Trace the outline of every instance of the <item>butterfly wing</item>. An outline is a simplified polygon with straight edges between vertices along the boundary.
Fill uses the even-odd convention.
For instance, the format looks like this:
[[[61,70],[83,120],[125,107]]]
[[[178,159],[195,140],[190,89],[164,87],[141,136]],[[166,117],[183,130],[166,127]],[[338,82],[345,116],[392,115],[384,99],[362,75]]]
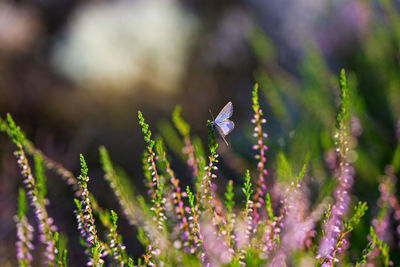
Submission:
[[[233,121],[229,120],[230,119],[226,119],[218,123],[216,120],[215,125],[218,127],[216,127],[220,134],[220,135],[224,137],[225,136],[231,132],[234,128],[235,125],[234,125]]]
[[[233,107],[232,102],[228,102],[220,112],[216,118],[215,120],[216,124],[218,124],[228,119],[232,116],[233,111]]]

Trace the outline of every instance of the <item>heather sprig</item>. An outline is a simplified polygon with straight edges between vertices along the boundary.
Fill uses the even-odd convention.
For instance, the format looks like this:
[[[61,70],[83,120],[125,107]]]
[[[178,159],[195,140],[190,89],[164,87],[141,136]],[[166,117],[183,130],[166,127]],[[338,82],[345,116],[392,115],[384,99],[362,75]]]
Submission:
[[[31,156],[37,154],[41,157],[46,168],[53,171],[62,177],[63,181],[64,179],[68,185],[71,185],[77,196],[80,194],[79,187],[77,180],[70,171],[66,169],[59,163],[53,160],[48,157],[40,150],[35,147],[31,141],[26,138],[24,134],[20,129],[20,128],[16,126],[14,122],[12,122],[13,127],[15,130],[11,130],[9,125],[0,117],[0,130],[6,133],[13,141],[15,143],[16,140],[20,140],[16,143],[19,143],[27,154]],[[11,117],[8,113],[7,117]]]
[[[27,206],[27,202],[24,189],[20,187],[19,192],[17,210],[17,215],[14,219],[16,224],[17,234],[16,248],[17,252],[17,258],[19,266],[23,267],[27,267],[31,266],[32,258],[31,250],[32,251],[34,250],[34,246],[32,242],[33,238],[34,230],[33,226],[29,224],[28,218],[26,216]]]
[[[332,205],[331,207],[330,203],[325,211],[323,219],[322,225],[327,225],[330,219],[331,215],[331,211]],[[322,235],[324,238],[325,234],[325,230],[323,229],[322,229]]]
[[[159,176],[157,171],[154,156],[155,158],[155,154],[153,149],[155,144],[155,141],[151,139],[151,132],[149,129],[149,125],[145,123],[144,118],[141,112],[139,110],[138,112],[138,116],[139,124],[141,127],[142,131],[144,135],[144,140],[146,143],[147,159],[150,165],[149,168],[152,172],[151,171],[152,181],[152,187],[156,189],[158,187],[159,181]],[[153,200],[155,196],[155,191],[154,189],[153,196]]]
[[[190,233],[191,233],[190,237],[193,241],[193,245],[190,251],[192,254],[202,245],[203,241],[200,231],[199,216],[199,212],[198,205],[195,201],[195,196],[190,190],[189,186],[186,187],[186,192],[189,204],[189,214],[190,216],[188,217]]]
[[[209,149],[208,164],[205,168],[205,170],[200,187],[200,202],[203,209],[207,208],[205,207],[212,208],[215,202],[211,201],[215,198],[215,191],[214,186],[210,178],[214,178],[218,177],[211,171],[219,169],[214,164],[218,162],[217,158],[219,156],[216,151],[218,147],[218,145],[215,141],[214,133],[210,122],[208,119],[207,123],[208,131]]]
[[[91,195],[89,195],[90,202],[91,206],[94,216],[98,218],[101,223],[106,229],[109,232],[111,232],[112,224],[112,218],[110,215],[110,211],[100,206],[95,198]],[[111,247],[109,243],[106,243],[99,239],[100,246],[104,249],[103,255],[107,255],[111,257],[113,257],[113,252]]]
[[[242,189],[243,194],[244,192],[245,200],[245,208],[243,212],[246,223],[245,238],[246,240],[250,240],[251,236],[252,235],[254,230],[253,219],[253,202],[251,199],[253,192],[250,174],[250,170],[246,170],[244,180],[245,180]],[[244,258],[245,251],[242,249],[239,256],[242,261]],[[251,247],[251,242],[249,242],[249,247]]]
[[[198,137],[194,137],[193,140],[194,152],[196,160],[197,168],[198,166],[197,177],[195,183],[195,187],[197,192],[200,192],[200,184],[201,186],[202,179],[205,173],[206,162],[205,158],[205,153],[201,139]]]
[[[140,227],[139,226],[137,236],[138,240],[145,248],[145,253],[143,256],[143,260],[140,257],[138,261],[138,266],[142,267],[142,260],[144,263],[145,265],[143,266],[152,266],[150,267],[156,266],[155,264],[155,260],[153,256],[157,254],[155,250],[153,248],[149,240],[144,233],[143,229]]]
[[[79,184],[82,190],[82,193],[80,197],[80,201],[75,199],[75,203],[77,207],[76,215],[78,223],[78,228],[80,231],[82,237],[85,241],[88,248],[88,253],[89,259],[87,265],[92,266],[102,266],[104,262],[103,258],[104,256],[104,248],[101,244],[98,236],[92,209],[90,201],[89,192],[87,186],[88,181],[89,183],[88,170],[84,157],[81,153],[80,157],[81,173],[78,179]]]
[[[254,193],[253,199],[254,205],[253,209],[254,215],[254,221],[257,222],[260,216],[258,210],[262,205],[264,200],[263,198],[266,188],[264,176],[268,174],[268,172],[265,168],[265,164],[266,160],[265,154],[268,148],[264,143],[264,138],[267,138],[268,135],[263,131],[262,124],[266,123],[266,119],[262,117],[263,113],[259,105],[258,90],[258,84],[256,83],[253,88],[252,93],[252,97],[254,116],[251,120],[251,123],[255,124],[254,132],[252,136],[256,138],[256,144],[252,148],[257,151],[255,158],[258,162],[257,164],[258,178],[256,182],[255,195]]]
[[[246,202],[245,200],[246,206],[247,208],[251,203],[250,199],[253,193],[252,184],[250,180],[250,174],[249,170],[246,170],[245,175],[245,181],[242,190],[245,196]]]
[[[109,184],[116,197],[118,200],[123,212],[131,224],[135,225],[139,225],[143,223],[144,217],[142,210],[137,202],[134,197],[133,186],[129,180],[121,173],[117,173],[112,163],[109,155],[105,147],[102,145],[99,149],[100,159],[104,173],[105,173],[104,178]]]
[[[359,223],[361,218],[365,215],[365,213],[368,208],[366,203],[360,201],[354,208],[354,212],[352,217],[348,221],[344,222],[342,229],[337,229],[338,233],[337,239],[336,239],[334,244],[332,245],[332,249],[330,253],[321,258],[320,262],[322,266],[331,266],[333,263],[338,261],[337,254],[342,252],[345,245],[349,242],[345,239],[347,234],[351,232],[354,228]]]
[[[356,267],[360,267],[364,264],[366,263],[368,255],[369,255],[376,245],[374,241],[370,241],[365,249],[364,249],[360,258],[356,263],[355,265]],[[372,230],[373,232],[373,227]]]
[[[385,267],[388,267],[390,263],[389,252],[389,248],[387,244],[385,243],[380,239],[378,237],[373,227],[371,226],[370,230],[370,234],[372,242],[375,243],[382,257],[383,263]]]
[[[56,264],[58,264],[58,266],[67,266],[67,251],[65,248],[65,244],[60,244],[62,243],[60,240],[58,232],[55,232],[53,239],[57,251],[56,258]]]
[[[234,199],[233,201],[234,196],[233,187],[233,181],[231,180],[230,179],[226,187],[226,192],[224,193],[225,199],[225,205],[227,213],[227,214],[231,214],[232,212],[233,207],[235,204]]]
[[[109,245],[112,251],[112,255],[113,259],[118,266],[124,266],[124,265],[127,260],[127,256],[125,251],[125,247],[122,243],[122,237],[118,234],[117,229],[117,223],[118,217],[116,213],[112,210],[110,212],[111,224],[112,222],[110,229],[109,228],[108,241]]]
[[[40,235],[39,239],[46,247],[44,254],[46,264],[53,266],[57,252],[55,246],[53,238],[56,228],[53,224],[53,219],[48,216],[44,199],[39,195],[39,191],[23,148],[24,137],[19,127],[17,127],[10,114],[7,114],[8,122],[13,142],[17,149],[15,152],[17,158],[17,162],[20,167],[23,178],[23,182],[25,186],[25,190],[31,206],[33,207],[38,225]]]
[[[226,192],[224,193],[225,197],[225,205],[226,211],[225,215],[226,219],[227,229],[229,233],[233,233],[232,232],[234,228],[235,220],[235,213],[233,212],[233,208],[235,204],[234,199],[233,201],[234,196],[233,187],[233,181],[231,180],[230,179],[226,187]],[[231,234],[228,235],[229,239],[230,247],[233,247],[233,239]]]
[[[335,202],[332,206],[331,211],[331,215],[327,223],[323,225],[325,234],[321,241],[318,253],[318,257],[325,258],[335,253],[336,246],[340,240],[338,239],[343,227],[342,222],[342,217],[347,213],[350,200],[350,190],[352,186],[354,177],[354,169],[350,164],[348,160],[349,144],[349,130],[347,124],[349,110],[348,89],[344,70],[342,70],[340,76],[339,85],[340,83],[341,98],[339,110],[337,118],[337,132],[335,136],[336,141],[335,141],[338,158],[338,165],[335,176],[337,181],[337,185],[334,192]]]
[[[182,117],[181,116],[181,106],[177,105],[179,106],[176,106],[172,114],[172,120],[179,133],[184,137],[189,137],[190,131],[190,125],[184,121]]]
[[[385,240],[386,235],[391,234],[386,232],[390,230],[390,216],[392,207],[394,207],[397,199],[394,195],[395,191],[395,177],[393,173],[393,170],[391,166],[387,166],[385,169],[385,174],[381,177],[379,186],[378,187],[380,194],[380,196],[377,202],[378,207],[380,208],[376,218],[372,221],[375,231],[377,235],[381,240]]]
[[[143,173],[148,190],[148,194],[153,197],[154,195],[155,189],[153,185],[152,172],[153,174],[151,164],[149,161],[148,152],[149,151],[145,150],[142,155],[142,167]]]
[[[349,113],[349,99],[348,97],[349,93],[349,89],[347,85],[345,70],[343,68],[340,73],[339,86],[340,84],[340,102],[339,111],[337,117],[337,128],[341,130],[343,130],[348,119]]]
[[[16,125],[10,114],[7,114],[8,127],[9,127],[11,135],[12,140],[14,144],[17,148],[22,149],[24,144],[25,138],[22,132],[21,131],[20,127]]]
[[[156,167],[154,147],[155,141],[151,139],[151,132],[149,129],[149,125],[145,123],[142,113],[139,110],[138,113],[139,124],[141,127],[144,135],[144,139],[147,145],[146,147],[147,155],[146,154],[148,165],[149,163],[149,168],[148,168],[151,172],[152,182],[151,186],[153,207],[151,209],[156,217],[157,224],[160,230],[164,229],[165,225],[166,216],[165,215],[165,199],[163,195],[163,189],[164,185],[162,181],[160,181],[160,177],[158,171]]]
[[[175,207],[174,210],[176,215],[180,222],[179,227],[182,231],[182,237],[185,244],[189,236],[189,231],[187,219],[185,214],[184,205],[182,200],[182,196],[181,189],[179,185],[179,179],[176,178],[174,172],[171,167],[166,155],[165,149],[161,140],[156,142],[157,159],[163,166],[163,170],[169,178],[170,183],[173,187],[171,197],[173,199]]]
[[[269,193],[267,193],[265,199],[265,207],[267,212],[268,220],[273,220],[275,217],[273,213],[272,205]]]
[[[45,197],[46,193],[46,187],[45,183],[46,179],[44,172],[43,165],[43,161],[42,157],[38,154],[34,154],[33,158],[34,160],[34,165],[36,181],[38,192],[38,196],[43,199]]]
[[[208,164],[204,169],[205,171],[199,187],[200,189],[197,195],[201,195],[200,199],[200,203],[203,210],[208,211],[212,218],[213,225],[217,227],[218,231],[224,238],[228,246],[230,245],[231,235],[229,228],[226,222],[226,218],[223,213],[222,208],[220,202],[215,200],[216,196],[216,186],[211,179],[218,177],[213,173],[213,170],[218,170],[217,164],[219,155],[216,151],[219,145],[216,143],[213,128],[209,120],[207,121],[208,133],[209,149]]]

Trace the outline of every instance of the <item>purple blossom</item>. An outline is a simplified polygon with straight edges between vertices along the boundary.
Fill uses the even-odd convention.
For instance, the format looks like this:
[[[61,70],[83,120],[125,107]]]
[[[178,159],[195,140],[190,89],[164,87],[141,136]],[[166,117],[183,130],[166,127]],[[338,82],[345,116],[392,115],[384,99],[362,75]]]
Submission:
[[[44,254],[46,263],[52,265],[56,254],[57,254],[55,245],[53,239],[54,231],[56,231],[56,228],[53,224],[53,219],[48,216],[45,205],[45,201],[42,197],[38,197],[38,192],[36,188],[35,180],[33,176],[25,154],[23,148],[22,150],[22,145],[18,145],[18,149],[15,153],[17,158],[17,162],[21,169],[21,173],[24,178],[23,182],[25,186],[27,197],[30,202],[29,204],[33,207],[35,215],[38,225],[39,235],[39,239],[46,247]]]
[[[16,253],[18,261],[19,261],[21,266],[31,266],[32,258],[31,250],[32,252],[34,248],[34,246],[32,243],[34,230],[33,226],[29,224],[28,220],[25,215],[20,218],[17,217],[15,218],[17,231],[17,238],[16,247],[17,253]]]

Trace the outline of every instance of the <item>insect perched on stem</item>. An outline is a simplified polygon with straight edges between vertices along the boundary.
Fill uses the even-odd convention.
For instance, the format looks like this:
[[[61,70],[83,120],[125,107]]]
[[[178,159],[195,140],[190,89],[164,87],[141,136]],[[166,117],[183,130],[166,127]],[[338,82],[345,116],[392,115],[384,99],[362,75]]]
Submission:
[[[211,121],[211,126],[214,128],[212,129],[216,128],[223,139],[227,146],[229,146],[228,142],[226,141],[225,136],[229,134],[234,128],[234,123],[230,120],[229,119],[232,115],[233,111],[233,107],[232,102],[228,102],[220,112],[216,118],[214,119],[210,109],[209,111],[213,119],[213,121]]]

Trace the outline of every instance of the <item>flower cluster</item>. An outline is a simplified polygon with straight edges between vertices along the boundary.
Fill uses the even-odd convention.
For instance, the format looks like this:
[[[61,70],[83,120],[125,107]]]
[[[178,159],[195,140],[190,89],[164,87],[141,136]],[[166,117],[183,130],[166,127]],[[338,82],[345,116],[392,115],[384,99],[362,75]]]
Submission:
[[[317,258],[321,258],[322,264],[328,264],[327,266],[337,261],[336,253],[342,251],[342,247],[346,245],[347,241],[345,238],[345,226],[342,222],[342,217],[347,213],[350,202],[350,197],[349,193],[352,186],[355,173],[354,169],[350,164],[348,160],[349,144],[349,132],[347,124],[349,114],[348,95],[348,89],[344,70],[342,70],[340,74],[340,88],[341,92],[340,97],[341,100],[339,110],[337,117],[337,132],[335,136],[337,148],[336,151],[338,155],[338,166],[336,175],[337,181],[337,186],[334,191],[335,202],[332,206],[329,219],[324,226],[325,235],[322,240],[319,248]]]
[[[253,234],[254,229],[253,224],[253,202],[251,199],[253,192],[251,181],[250,174],[249,170],[246,170],[245,177],[245,181],[242,190],[245,196],[245,203],[244,216],[246,223],[245,222],[246,227],[245,232],[244,239],[247,240],[247,244],[252,245],[249,241],[251,237],[254,233]],[[240,262],[238,262],[242,265],[245,265],[243,261],[244,257],[245,258],[244,254],[246,253],[245,247],[243,247],[240,252],[239,256]]]
[[[81,173],[78,179],[79,184],[82,190],[82,193],[80,197],[80,201],[75,198],[75,203],[77,207],[76,214],[77,219],[78,223],[78,228],[88,247],[89,260],[87,264],[89,266],[102,266],[104,262],[103,258],[106,252],[98,237],[94,218],[89,195],[87,184],[89,181],[88,173],[88,169],[86,163],[82,154],[80,155]]]
[[[16,225],[17,231],[17,243],[16,241],[17,258],[20,266],[24,266],[28,267],[31,266],[32,258],[31,250],[33,252],[34,246],[32,243],[34,230],[33,226],[29,224],[26,214],[27,207],[26,200],[25,192],[21,187],[19,191],[18,202],[18,214],[15,218]]]
[[[44,254],[46,263],[51,266],[53,265],[57,253],[53,237],[54,233],[57,229],[55,225],[53,225],[53,219],[48,216],[45,205],[45,200],[43,196],[39,191],[23,148],[24,138],[19,128],[15,124],[15,123],[9,114],[8,116],[9,127],[12,135],[13,141],[17,148],[15,155],[17,158],[17,162],[20,167],[22,175],[24,179],[23,182],[25,186],[25,190],[31,206],[33,207],[39,230],[39,239],[46,247]]]
[[[218,167],[214,164],[218,162],[217,158],[220,157],[216,151],[219,145],[215,141],[215,137],[213,131],[210,121],[207,121],[208,132],[209,146],[209,150],[210,154],[208,157],[208,165],[204,168],[205,172],[202,179],[200,186],[200,193],[201,195],[200,202],[204,210],[207,207],[212,208],[214,203],[212,201],[215,197],[215,188],[210,178],[218,178],[212,171],[214,170],[218,170]]]
[[[166,218],[165,213],[165,204],[166,200],[163,195],[163,191],[164,183],[160,179],[156,166],[155,157],[155,153],[153,149],[155,144],[155,141],[151,139],[151,132],[149,129],[149,125],[145,123],[142,113],[138,111],[139,124],[141,128],[144,135],[144,139],[147,145],[146,147],[147,157],[147,161],[149,165],[149,170],[151,173],[152,180],[151,189],[152,200],[154,204],[152,208],[151,208],[155,216],[154,220],[157,222],[159,230],[163,230],[165,226],[164,226]]]
[[[250,170],[245,171],[241,191],[235,176],[215,180],[219,156],[217,152],[218,148],[210,121],[207,122],[209,144],[206,158],[199,140],[190,137],[190,128],[180,116],[180,108],[175,109],[172,120],[180,135],[176,134],[180,144],[174,151],[188,166],[190,180],[180,180],[189,183],[184,193],[180,181],[173,170],[163,143],[171,145],[168,140],[154,139],[140,111],[138,117],[146,145],[143,166],[149,194],[139,195],[134,192],[127,176],[119,169],[114,167],[105,148],[100,147],[100,158],[105,177],[128,220],[138,231],[137,239],[145,252],[135,260],[135,266],[145,267],[150,266],[270,266],[299,265],[337,266],[341,255],[349,245],[348,235],[357,226],[367,210],[366,202],[358,202],[351,217],[347,216],[351,201],[351,191],[355,170],[351,164],[354,159],[351,149],[354,142],[361,132],[360,121],[352,117],[353,129],[348,129],[349,106],[347,85],[343,71],[340,78],[341,100],[337,118],[336,155],[326,170],[332,170],[336,179],[317,196],[321,200],[313,206],[307,195],[316,184],[318,172],[310,171],[310,180],[304,178],[308,158],[298,176],[292,175],[298,162],[286,160],[283,151],[278,155],[276,169],[277,182],[271,181],[271,189],[267,192],[264,178],[267,174],[265,153],[267,149],[262,125],[265,121],[258,99],[258,85],[254,86],[252,93],[254,136],[257,140],[255,145],[257,164],[254,169],[255,179],[251,179]],[[47,200],[43,166],[63,176],[78,194],[75,200],[78,228],[88,258],[87,266],[100,266],[108,264],[115,266],[134,266],[133,259],[128,257],[117,223],[117,214],[101,207],[88,189],[88,169],[82,154],[80,158],[81,174],[77,179],[59,164],[50,160],[26,140],[10,117],[8,126],[0,121],[0,130],[10,134],[17,149],[16,153],[26,189],[21,191],[17,218],[17,258],[21,266],[32,266],[33,230],[27,219],[23,196],[25,192],[36,217],[40,241],[46,245],[45,264],[52,266],[66,266],[65,244],[56,231],[53,221],[46,211]],[[400,164],[394,159],[391,167],[387,167],[379,187],[381,195],[378,201],[379,213],[372,223],[369,242],[354,266],[379,262],[386,266],[390,265],[390,231],[393,227],[390,216],[393,211],[395,220],[400,220],[400,210],[394,189]],[[226,184],[225,198],[221,199],[216,190],[216,184]],[[35,166],[33,175],[26,156],[33,156]],[[325,151],[332,148],[330,140],[324,144]],[[327,206],[329,207],[324,220],[322,218]],[[350,264],[347,259],[341,265]],[[251,164],[247,163],[237,167],[243,167]]]
[[[125,246],[121,243],[121,237],[118,235],[117,230],[117,218],[118,220],[117,214],[113,211],[111,209],[111,214],[110,214],[112,222],[112,224],[110,228],[110,233],[108,234],[109,244],[110,242],[110,247],[112,251],[112,256],[114,260],[115,260],[118,266],[124,266],[124,263],[126,260]]]
[[[219,202],[215,201],[216,195],[216,185],[212,182],[211,178],[217,178],[216,174],[212,173],[214,169],[215,170],[219,170],[215,163],[218,163],[218,158],[219,156],[216,151],[219,145],[215,142],[215,138],[213,128],[210,121],[207,121],[208,133],[209,144],[209,148],[208,165],[204,169],[205,171],[202,180],[200,184],[200,203],[204,211],[208,212],[211,217],[212,222],[214,226],[218,228],[219,235],[222,235],[224,242],[229,248],[230,253],[234,252],[230,246],[230,244],[232,239],[230,230],[226,220],[226,217],[223,213],[222,208]]]
[[[251,123],[255,124],[253,136],[257,139],[257,143],[251,147],[259,153],[254,156],[258,161],[257,165],[258,175],[254,197],[253,196],[254,204],[253,208],[254,212],[254,221],[257,222],[260,217],[258,211],[261,207],[263,203],[263,196],[266,189],[265,181],[264,176],[269,174],[265,167],[266,158],[265,154],[268,148],[264,143],[264,138],[267,138],[269,136],[262,130],[262,124],[266,123],[266,119],[262,118],[263,114],[262,110],[260,109],[258,97],[258,83],[253,87],[252,96],[254,116],[251,120]]]
[[[188,212],[190,215],[188,219],[189,221],[190,234],[191,233],[190,237],[193,241],[192,247],[191,248],[189,252],[193,254],[199,247],[203,243],[203,239],[201,234],[200,231],[200,225],[198,220],[199,218],[199,214],[198,205],[195,204],[195,197],[188,187],[186,189],[187,196],[189,203]]]
[[[166,153],[162,142],[157,140],[156,145],[157,158],[159,162],[163,167],[163,169],[167,176],[169,176],[171,187],[172,185],[172,192],[171,197],[174,203],[174,211],[179,221],[179,227],[182,231],[182,240],[185,246],[187,246],[189,235],[188,221],[185,214],[184,205],[182,200],[183,194],[181,193],[181,189],[179,185],[179,179],[176,178],[174,173],[166,156]]]

